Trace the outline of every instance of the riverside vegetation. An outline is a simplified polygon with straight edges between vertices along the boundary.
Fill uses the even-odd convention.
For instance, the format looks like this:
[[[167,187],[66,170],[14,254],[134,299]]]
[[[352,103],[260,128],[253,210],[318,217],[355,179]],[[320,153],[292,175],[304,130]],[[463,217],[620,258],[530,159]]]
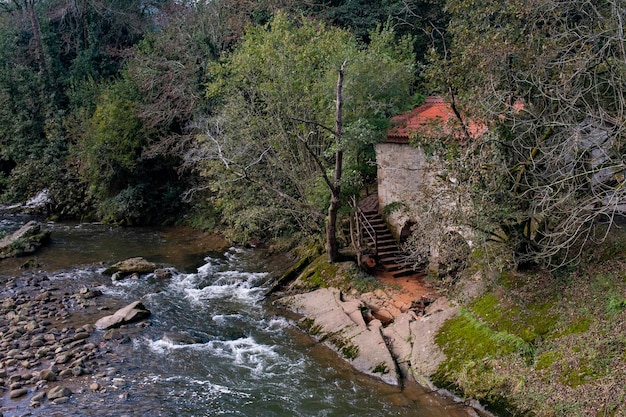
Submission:
[[[471,265],[453,281],[442,282],[437,276],[423,281],[424,295],[446,301],[426,310],[424,318],[416,317],[409,307],[398,304],[398,293],[404,293],[400,279],[390,283],[371,279],[350,263],[328,264],[323,255],[317,258],[299,274],[287,273],[287,277],[297,277],[287,293],[310,293],[310,297],[287,296],[280,303],[304,315],[299,324],[309,334],[337,350],[338,354],[365,372],[394,384],[404,384],[415,378],[425,386],[444,388],[467,400],[478,400],[485,409],[499,416],[623,416],[626,409],[624,379],[626,375],[626,253],[624,232],[617,230],[605,244],[586,249],[585,257],[578,265],[556,270],[552,272],[536,267],[522,271],[498,270],[483,264],[480,250],[475,251]],[[365,359],[354,361],[367,351],[349,319],[338,326],[339,317],[350,312],[356,299],[364,320],[383,319],[382,332],[392,353],[393,361],[401,371],[390,373],[387,364],[378,368]],[[395,327],[408,319],[409,323],[430,323],[408,341],[423,357],[393,348],[399,345]],[[333,289],[341,301],[329,302],[324,290]],[[437,315],[449,310],[454,311],[448,319],[435,324]],[[343,305],[328,322],[328,309],[334,304]],[[404,361],[411,362],[410,372],[402,368]],[[425,332],[434,332],[434,338],[428,342]],[[387,311],[393,311],[395,305],[399,308],[385,320]],[[422,360],[432,366],[420,366]]]
[[[451,291],[463,299],[460,315],[444,324],[435,340],[447,356],[432,378],[436,384],[478,399],[498,415],[561,416],[623,416],[626,411],[624,380],[626,376],[626,282],[624,274],[626,258],[623,231],[618,231],[605,244],[589,249],[580,264],[550,272],[535,269],[522,272],[476,272],[473,280],[470,270],[465,281]],[[477,275],[482,289],[469,296],[461,290],[467,284],[476,285]]]

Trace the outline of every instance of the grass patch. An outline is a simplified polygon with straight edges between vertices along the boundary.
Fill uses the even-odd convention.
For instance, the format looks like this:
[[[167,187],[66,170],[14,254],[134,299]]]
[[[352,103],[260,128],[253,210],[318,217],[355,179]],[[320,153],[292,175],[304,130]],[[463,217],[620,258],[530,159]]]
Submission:
[[[298,322],[299,327],[306,332],[312,336],[317,336],[321,333],[322,329],[322,325],[316,324],[314,319],[310,318],[304,318]]]
[[[372,369],[372,373],[377,373],[383,375],[387,374],[390,372],[389,368],[386,363],[382,362],[380,362]]]
[[[569,324],[563,331],[556,334],[556,337],[560,337],[572,334],[579,334],[588,331],[593,319],[589,317],[577,317],[575,321]]]
[[[351,281],[350,286],[360,293],[365,293],[374,291],[374,290],[382,288],[384,286],[373,276],[368,274],[361,270],[355,265],[355,268],[349,270],[347,276]]]
[[[350,339],[341,336],[337,333],[327,333],[322,340],[323,341],[328,340],[331,344],[337,348],[346,359],[353,360],[357,358],[360,352],[359,347],[353,344]]]
[[[606,304],[606,310],[608,316],[615,316],[621,314],[626,308],[626,298],[621,295],[614,293],[609,295]]]
[[[554,363],[562,358],[561,352],[555,351],[548,351],[536,357],[535,364],[535,368],[539,370],[544,370],[550,368]]]

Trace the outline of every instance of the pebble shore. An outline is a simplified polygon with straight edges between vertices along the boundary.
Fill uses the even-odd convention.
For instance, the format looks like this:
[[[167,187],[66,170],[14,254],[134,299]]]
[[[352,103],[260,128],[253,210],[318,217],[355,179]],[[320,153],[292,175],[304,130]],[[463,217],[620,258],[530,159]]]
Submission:
[[[116,301],[104,296],[98,289],[81,286],[74,288],[66,282],[49,279],[45,274],[11,278],[0,282],[0,394],[3,398],[0,417],[19,415],[33,415],[34,410],[70,402],[80,402],[80,397],[92,394],[106,394],[108,390],[116,389],[116,398],[122,399],[129,394],[117,391],[126,385],[116,365],[124,361],[119,352],[119,347],[129,342],[128,330],[148,325],[146,321],[105,332],[95,330],[93,323],[100,317],[110,314],[117,306]],[[48,413],[36,413],[43,416]]]

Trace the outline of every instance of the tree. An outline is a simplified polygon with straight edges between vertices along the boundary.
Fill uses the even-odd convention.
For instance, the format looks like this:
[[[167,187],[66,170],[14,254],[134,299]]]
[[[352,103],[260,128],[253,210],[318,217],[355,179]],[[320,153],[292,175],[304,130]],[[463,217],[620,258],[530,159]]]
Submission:
[[[150,32],[136,45],[129,52],[124,74],[138,89],[138,114],[147,128],[153,130],[154,134],[146,153],[153,155],[169,154],[178,157],[182,156],[194,135],[193,122],[209,111],[205,104],[204,93],[204,85],[206,81],[206,69],[210,62],[215,61],[222,51],[221,24],[219,2],[211,2],[207,4],[199,3],[192,5],[172,4],[163,10],[161,17],[165,22],[159,30]]]
[[[0,157],[7,179],[3,197],[14,201],[23,200],[44,189],[48,189],[53,199],[65,202],[74,191],[63,184],[68,178],[77,179],[76,164],[69,151],[72,140],[80,136],[82,122],[90,117],[95,107],[95,95],[93,86],[117,73],[122,59],[119,51],[135,43],[149,22],[144,12],[145,2],[108,0],[75,2],[51,0],[18,0],[0,5],[0,101],[2,105],[0,112]],[[81,201],[72,201],[68,205],[81,206]],[[49,167],[42,175],[42,167]]]
[[[253,205],[261,212],[270,211],[274,212],[274,224],[280,224],[283,233],[291,228],[309,233],[317,231],[324,219],[323,206],[329,207],[328,229],[329,258],[334,262],[337,258],[334,222],[348,184],[358,179],[358,175],[343,176],[344,170],[357,174],[363,149],[371,146],[383,127],[381,121],[398,112],[410,101],[413,66],[410,39],[395,40],[393,31],[387,27],[371,33],[372,43],[362,50],[349,32],[306,19],[294,21],[279,12],[267,25],[250,28],[246,33],[241,46],[219,66],[212,68],[213,82],[209,85],[208,96],[221,102],[221,112],[209,125],[202,156],[206,175],[214,179],[213,186],[222,201],[233,201],[227,196],[235,183],[245,182],[258,201]],[[225,212],[225,220],[242,214]]]
[[[624,149],[626,53],[623,25],[626,11],[619,2],[578,0],[566,2],[547,0],[502,3],[477,0],[448,0],[446,7],[452,18],[448,29],[452,41],[433,61],[429,69],[430,78],[437,81],[436,88],[462,103],[472,103],[464,111],[490,124],[496,135],[470,144],[464,163],[468,181],[473,181],[476,211],[475,226],[487,226],[494,236],[504,234],[516,252],[518,262],[533,261],[556,267],[577,258],[583,243],[603,236],[595,233],[600,222],[612,223],[617,216],[625,212]],[[502,163],[493,171],[496,160]]]

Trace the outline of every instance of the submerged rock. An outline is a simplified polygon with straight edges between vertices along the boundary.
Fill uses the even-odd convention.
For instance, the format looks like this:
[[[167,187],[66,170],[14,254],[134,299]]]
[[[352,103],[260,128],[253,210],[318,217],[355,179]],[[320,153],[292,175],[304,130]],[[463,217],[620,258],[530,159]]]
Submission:
[[[205,343],[209,340],[208,337],[203,337],[199,335],[195,335],[188,332],[166,332],[163,337],[163,341],[164,340],[175,345],[183,345],[200,344]]]
[[[101,330],[105,330],[122,326],[122,325],[142,320],[150,316],[151,312],[139,301],[136,301],[117,311],[112,315],[103,317],[95,323],[95,328]]]
[[[48,400],[53,401],[57,399],[62,398],[68,397],[72,395],[72,391],[68,388],[63,386],[56,386],[48,391],[47,396]]]

